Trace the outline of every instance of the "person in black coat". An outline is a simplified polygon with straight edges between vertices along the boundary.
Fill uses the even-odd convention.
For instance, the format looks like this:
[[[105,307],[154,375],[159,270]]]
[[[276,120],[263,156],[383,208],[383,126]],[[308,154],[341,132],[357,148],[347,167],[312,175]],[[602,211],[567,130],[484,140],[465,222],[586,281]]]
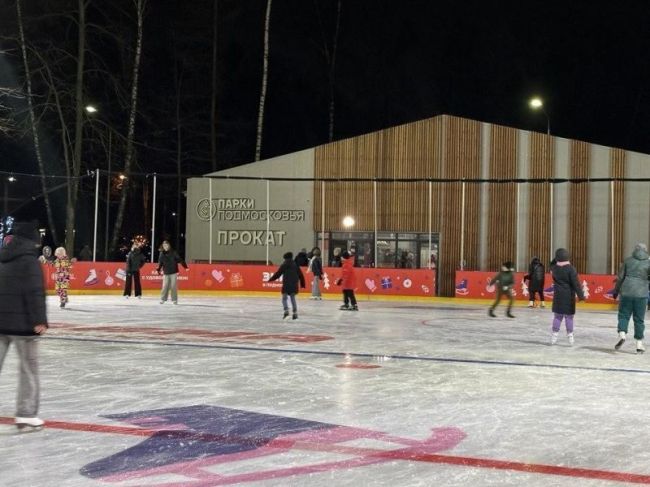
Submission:
[[[183,259],[171,246],[170,242],[165,239],[162,244],[159,256],[159,264],[157,270],[158,274],[163,273],[163,286],[161,292],[161,297],[160,304],[164,304],[167,300],[171,290],[172,301],[174,305],[178,304],[177,289],[178,264],[181,264],[185,269],[189,268]]]
[[[26,427],[39,428],[45,423],[37,417],[38,412],[40,391],[38,365],[38,342],[36,338],[47,331],[48,325],[46,313],[45,290],[42,270],[38,260],[38,250],[40,246],[36,223],[14,223],[11,236],[5,237],[0,253],[0,369],[11,342],[16,347],[20,366],[19,383],[15,423],[21,429]]]
[[[312,289],[312,295],[310,299],[317,300],[322,300],[320,288],[320,282],[323,276],[323,269],[322,264],[321,253],[320,248],[314,247],[312,250],[312,257],[309,262],[308,270],[313,274]]]
[[[136,297],[140,298],[142,294],[140,276],[140,270],[145,264],[146,260],[143,254],[142,254],[139,246],[134,244],[131,248],[131,250],[126,257],[126,279],[124,293],[127,299],[131,296],[132,283],[134,284]]]
[[[283,255],[284,261],[273,275],[269,279],[269,283],[282,277],[282,303],[284,311],[283,319],[287,319],[289,316],[288,300],[290,297],[293,311],[292,317],[294,320],[298,318],[296,296],[298,293],[298,283],[301,288],[305,288],[305,279],[299,266],[294,262],[292,252],[288,252]]]
[[[295,258],[295,263],[300,267],[307,267],[309,263],[309,258],[307,254],[306,248],[302,248],[298,253]]]
[[[533,258],[529,266],[528,274],[523,278],[528,281],[529,303],[528,307],[532,309],[535,305],[535,294],[539,295],[541,309],[545,307],[544,287],[545,283],[545,268],[541,261],[538,257],[533,257]]]
[[[577,294],[579,301],[584,301],[585,298],[581,287],[578,280],[578,275],[576,269],[571,265],[569,252],[566,249],[560,248],[556,250],[554,262],[551,268],[554,286],[554,296],[552,309],[554,316],[552,327],[551,344],[556,344],[562,321],[564,319],[569,344],[573,346],[574,340],[574,329],[573,318],[576,310],[575,299]]]

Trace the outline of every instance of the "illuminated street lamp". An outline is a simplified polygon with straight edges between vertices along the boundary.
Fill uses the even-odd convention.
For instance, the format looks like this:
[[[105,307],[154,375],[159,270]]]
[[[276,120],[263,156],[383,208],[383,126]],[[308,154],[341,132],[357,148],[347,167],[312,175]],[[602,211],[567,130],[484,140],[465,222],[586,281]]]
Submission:
[[[550,135],[550,119],[546,111],[545,111],[543,102],[541,98],[537,97],[533,97],[529,102],[529,106],[534,110],[540,110],[543,112],[547,119],[547,135],[551,136]]]
[[[99,111],[97,109],[95,106],[91,105],[87,105],[85,108],[86,112],[90,114],[93,114]]]

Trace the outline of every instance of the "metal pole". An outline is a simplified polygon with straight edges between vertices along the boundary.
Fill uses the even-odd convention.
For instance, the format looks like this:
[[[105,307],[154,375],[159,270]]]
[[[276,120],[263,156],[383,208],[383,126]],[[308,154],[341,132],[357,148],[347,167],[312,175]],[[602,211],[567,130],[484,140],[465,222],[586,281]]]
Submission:
[[[99,194],[99,169],[96,169],[95,174],[96,183],[95,186],[95,191],[94,226],[93,249],[93,262],[97,261],[96,260],[97,246],[97,240],[98,218]]]
[[[267,214],[266,237],[266,265],[269,265],[269,245],[270,223],[270,182],[268,179],[266,182],[266,208]]]
[[[213,248],[213,229],[212,206],[213,197],[212,182],[212,177],[209,180],[209,203],[208,207],[209,223],[209,263],[212,264]]]
[[[153,194],[152,215],[152,219],[151,242],[151,262],[154,263],[155,241],[155,231],[156,209],[157,183],[157,176],[154,172],[153,179]]]
[[[324,245],[325,239],[325,181],[322,181],[321,184],[321,257],[325,249]],[[329,249],[328,254],[329,256]]]
[[[429,243],[428,264],[428,268],[431,269],[432,265],[432,254],[433,256],[432,247],[432,181],[429,181],[428,188],[428,234],[429,232],[428,239]]]
[[[615,273],[615,258],[614,251],[615,253],[614,244],[615,223],[614,212],[614,181],[610,181],[610,251],[611,255],[610,262],[610,273],[613,274]]]
[[[377,253],[378,229],[377,206],[377,183],[376,179],[373,183],[373,202],[374,224],[374,266],[377,267],[377,260],[378,262]]]
[[[111,161],[112,157],[111,153],[112,137],[112,133],[109,129],[108,152],[108,158],[107,165],[108,169],[107,176],[106,201],[105,220],[105,237],[104,256],[104,260],[108,261],[109,224],[110,202],[111,176]]]
[[[461,223],[461,249],[460,270],[464,270],[465,266],[464,257],[464,238],[465,216],[465,202],[466,184],[463,180],[462,185],[462,200]]]

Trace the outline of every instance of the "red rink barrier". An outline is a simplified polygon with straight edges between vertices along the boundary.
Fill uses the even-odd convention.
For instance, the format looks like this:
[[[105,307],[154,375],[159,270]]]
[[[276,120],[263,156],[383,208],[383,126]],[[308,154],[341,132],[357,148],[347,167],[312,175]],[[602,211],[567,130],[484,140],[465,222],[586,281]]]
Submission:
[[[463,298],[493,299],[495,295],[495,289],[490,283],[492,278],[496,276],[497,272],[463,271],[456,271],[455,278],[455,297]],[[578,278],[587,302],[591,303],[616,304],[613,294],[616,276],[611,275],[579,274]],[[529,301],[528,287],[523,278],[526,273],[518,272],[515,276],[514,296],[517,301]],[[546,274],[544,290],[545,300],[553,301],[553,281],[550,274]]]
[[[179,266],[178,283],[180,290],[212,291],[253,291],[279,292],[282,285],[281,281],[268,282],[269,277],[277,270],[278,266],[214,264],[189,264],[189,271]],[[390,269],[356,268],[357,293],[365,295],[388,296],[407,296],[430,297],[435,295],[435,271],[426,269]],[[125,264],[113,262],[74,262],[71,272],[70,291],[110,291],[123,290],[126,277]],[[324,271],[324,277],[321,283],[321,292],[327,294],[341,294],[341,287],[335,284],[336,280],[341,277],[341,268],[326,267]],[[141,270],[142,289],[161,289],[162,276],[156,273],[157,264],[148,263]],[[43,266],[47,289],[54,289],[54,268],[50,265]],[[306,287],[301,293],[310,293],[313,275],[302,268],[306,282]]]

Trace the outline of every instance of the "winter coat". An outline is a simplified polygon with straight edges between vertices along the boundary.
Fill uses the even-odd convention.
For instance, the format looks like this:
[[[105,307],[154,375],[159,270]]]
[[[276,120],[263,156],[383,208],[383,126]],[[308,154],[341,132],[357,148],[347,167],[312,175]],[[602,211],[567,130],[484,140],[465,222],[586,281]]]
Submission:
[[[146,261],[145,256],[141,253],[140,249],[136,249],[131,251],[127,254],[126,261],[126,272],[130,274],[137,272],[143,267]]]
[[[171,249],[168,251],[164,251],[160,252],[159,259],[159,264],[157,270],[158,273],[162,268],[164,275],[178,274],[178,264],[180,263],[183,267],[187,269],[188,267],[184,260],[183,260],[175,250]]]
[[[298,283],[300,287],[305,288],[305,279],[299,266],[291,259],[284,259],[284,261],[273,275],[269,278],[269,282],[277,280],[282,276],[282,293],[290,295],[293,294],[298,294]]]
[[[538,291],[543,292],[544,287],[545,275],[545,270],[544,266],[538,258],[534,258],[531,263],[529,267],[528,277],[529,281],[528,287],[530,291]]]
[[[320,257],[318,256],[314,256],[311,261],[311,271],[316,277],[321,278],[323,273],[322,261]]]
[[[47,325],[45,291],[42,269],[38,261],[38,244],[28,239],[15,236],[8,245],[0,249],[0,334],[7,335],[29,336],[38,335],[33,331],[36,325]]]
[[[496,287],[497,287],[497,291],[506,292],[510,292],[510,291],[514,285],[514,269],[506,266],[502,264],[500,272],[491,279],[490,283]]]
[[[298,266],[302,267],[306,267],[309,263],[309,259],[306,252],[302,251],[297,254],[295,258],[295,262]]]
[[[356,287],[356,273],[354,267],[354,259],[352,256],[349,258],[341,258],[342,268],[342,282],[341,280],[342,289],[347,290],[354,290]]]
[[[576,269],[567,261],[558,261],[551,269],[554,286],[554,293],[552,311],[557,314],[574,315],[576,310],[575,303],[576,294],[581,301],[585,299],[583,292],[578,280],[578,275]]]
[[[631,256],[626,259],[620,268],[617,278],[615,289],[616,293],[626,297],[644,298],[648,296],[648,289],[650,277],[650,262],[648,252],[640,248],[636,248]]]
[[[72,263],[70,259],[66,256],[61,257],[57,257],[51,262],[55,269],[54,277],[56,290],[67,289],[69,288],[71,275]]]

